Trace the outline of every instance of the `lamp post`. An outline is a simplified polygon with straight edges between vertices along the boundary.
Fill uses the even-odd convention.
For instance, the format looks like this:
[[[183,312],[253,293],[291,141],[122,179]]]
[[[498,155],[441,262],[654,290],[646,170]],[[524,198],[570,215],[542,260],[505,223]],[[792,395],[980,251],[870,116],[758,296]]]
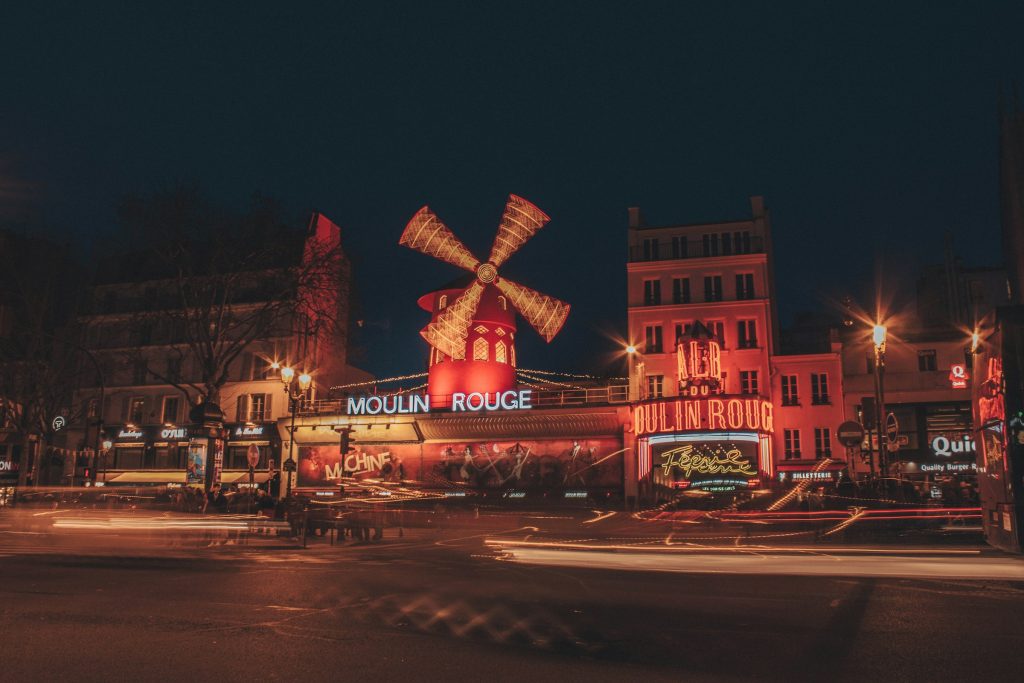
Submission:
[[[887,470],[887,455],[886,430],[887,426],[885,420],[886,412],[884,402],[884,371],[887,330],[885,325],[877,324],[873,326],[872,338],[874,345],[874,381],[876,412],[876,426],[878,434],[879,471],[883,478]]]
[[[311,385],[311,376],[307,373],[302,373],[296,378],[294,369],[287,366],[280,369],[280,378],[284,386],[284,391],[289,401],[289,408],[291,415],[289,446],[289,456],[283,467],[286,474],[286,498],[290,498],[291,490],[292,473],[296,471],[296,465],[294,459],[294,448],[296,412],[300,401],[304,399]]]

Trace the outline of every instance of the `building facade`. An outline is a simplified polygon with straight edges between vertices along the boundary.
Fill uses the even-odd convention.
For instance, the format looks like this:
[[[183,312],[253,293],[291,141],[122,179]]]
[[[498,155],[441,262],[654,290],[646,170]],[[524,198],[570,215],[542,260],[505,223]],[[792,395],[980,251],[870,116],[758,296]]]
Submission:
[[[265,482],[281,470],[283,445],[276,423],[290,411],[279,368],[287,366],[312,373],[315,380],[305,399],[315,400],[319,391],[347,378],[346,349],[350,270],[340,244],[340,228],[323,216],[315,213],[290,262],[280,262],[281,273],[305,267],[312,249],[331,254],[322,271],[300,283],[272,289],[266,283],[287,281],[266,270],[220,273],[235,289],[230,306],[181,308],[187,282],[136,265],[120,270],[116,258],[105,262],[89,295],[89,306],[79,319],[82,345],[96,362],[89,380],[74,393],[80,416],[66,435],[70,450],[90,453],[67,461],[65,468],[66,481],[104,485],[183,485],[194,458],[190,453],[202,431],[190,415],[199,400],[213,401],[223,412],[223,431],[209,464],[217,468],[219,483],[248,483],[250,452],[258,452],[256,483]],[[317,318],[306,302],[316,296],[331,306],[330,325]],[[323,285],[323,291],[307,292],[303,289]],[[218,334],[217,325],[231,328]],[[195,339],[209,330],[207,340]]]
[[[770,216],[761,197],[751,197],[751,217],[741,220],[706,224],[646,226],[638,209],[630,209],[628,232],[629,255],[627,267],[629,344],[637,351],[634,366],[641,403],[665,404],[670,414],[683,401],[699,400],[711,403],[702,424],[687,420],[686,429],[656,429],[672,443],[693,442],[689,451],[729,452],[729,443],[756,442],[757,476],[749,477],[746,486],[764,485],[769,481],[808,477],[835,478],[845,467],[845,452],[836,445],[835,430],[843,420],[843,393],[839,343],[831,342],[809,354],[788,355],[780,348],[776,310]],[[693,397],[693,388],[683,385],[680,369],[690,333],[698,324],[707,329],[720,352],[720,381],[709,392]],[[640,476],[658,477],[658,450],[639,439]],[[760,420],[752,419],[757,410],[751,400],[762,401]],[[676,488],[693,484],[691,479],[681,479]],[[718,417],[718,403],[725,401],[722,419]],[[702,410],[687,403],[681,409]]]

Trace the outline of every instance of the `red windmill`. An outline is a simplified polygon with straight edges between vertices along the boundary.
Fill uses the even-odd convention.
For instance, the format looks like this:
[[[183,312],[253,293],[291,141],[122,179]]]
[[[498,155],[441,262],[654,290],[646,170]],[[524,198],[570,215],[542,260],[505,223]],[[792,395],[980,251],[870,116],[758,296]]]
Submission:
[[[420,298],[419,305],[432,314],[431,322],[419,333],[431,346],[428,386],[432,405],[446,406],[454,392],[501,392],[515,388],[515,309],[549,342],[560,331],[568,315],[570,305],[500,276],[497,269],[550,219],[530,201],[510,194],[489,258],[484,262],[479,261],[427,206],[419,210],[408,223],[400,239],[400,244],[460,267],[474,274],[471,283],[459,282]]]

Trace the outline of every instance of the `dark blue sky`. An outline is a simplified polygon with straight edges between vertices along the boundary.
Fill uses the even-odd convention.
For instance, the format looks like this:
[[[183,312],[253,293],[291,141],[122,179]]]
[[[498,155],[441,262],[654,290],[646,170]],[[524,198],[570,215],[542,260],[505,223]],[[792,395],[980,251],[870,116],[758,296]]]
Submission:
[[[216,200],[241,206],[255,190],[279,197],[296,213],[319,208],[342,227],[356,266],[363,317],[389,326],[366,328],[367,367],[381,375],[420,370],[426,348],[415,333],[425,321],[414,299],[459,274],[455,269],[396,246],[402,227],[418,207],[427,202],[478,255],[485,256],[509,191],[531,199],[552,216],[552,222],[504,267],[506,275],[574,304],[567,326],[549,348],[524,329],[519,356],[524,367],[585,370],[607,343],[598,330],[625,327],[624,254],[626,206],[639,205],[653,224],[746,217],[748,194],[764,194],[773,213],[780,308],[784,318],[871,279],[876,251],[886,255],[887,272],[908,273],[919,263],[941,259],[943,231],[955,230],[957,248],[969,263],[998,261],[996,106],[999,85],[1024,80],[1024,2],[990,2],[954,9],[943,3],[611,3],[417,3],[238,4],[231,10],[181,3],[1,10],[0,28],[0,200],[7,218],[27,209],[41,213],[53,230],[87,246],[112,229],[116,204],[123,194],[196,181]]]

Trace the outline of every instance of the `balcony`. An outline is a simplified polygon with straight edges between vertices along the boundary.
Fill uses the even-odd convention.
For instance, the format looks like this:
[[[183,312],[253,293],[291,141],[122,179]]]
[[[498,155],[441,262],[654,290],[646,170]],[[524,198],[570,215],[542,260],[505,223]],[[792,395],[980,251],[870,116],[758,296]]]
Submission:
[[[672,237],[657,240],[657,248],[652,250],[649,245],[641,244],[629,247],[628,254],[629,262],[648,262],[720,257],[764,253],[764,241],[762,236],[751,236],[748,250],[744,244],[739,250],[735,249],[724,250],[720,243],[717,249],[708,249],[706,254],[703,239],[687,239],[685,249],[674,248]]]

